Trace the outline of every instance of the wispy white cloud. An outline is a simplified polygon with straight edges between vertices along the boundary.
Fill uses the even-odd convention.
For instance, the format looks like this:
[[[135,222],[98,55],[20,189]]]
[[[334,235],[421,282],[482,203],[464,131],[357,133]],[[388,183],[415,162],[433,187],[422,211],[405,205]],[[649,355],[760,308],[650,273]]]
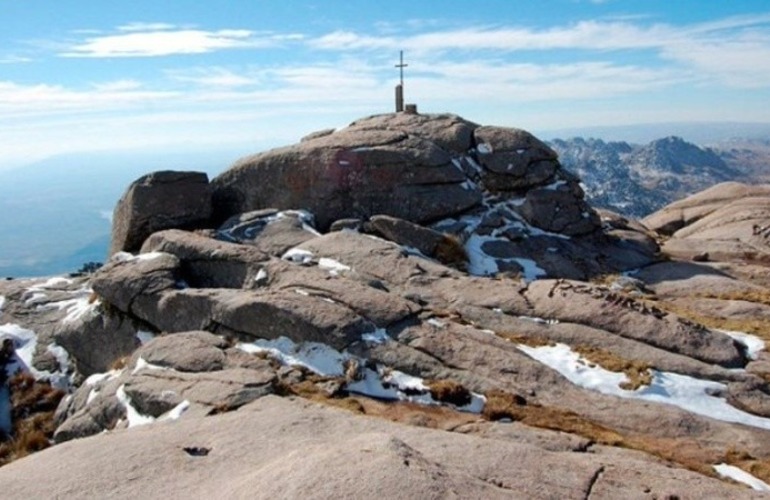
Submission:
[[[649,66],[678,64],[682,74],[701,73],[703,78],[733,86],[746,87],[763,87],[770,81],[770,14],[759,14],[752,16],[736,16],[698,24],[678,26],[660,23],[646,23],[639,19],[625,19],[586,21],[544,29],[474,26],[457,29],[405,34],[400,35],[391,31],[381,35],[342,30],[331,32],[308,41],[309,45],[317,50],[336,51],[344,53],[407,50],[412,56],[443,59],[447,57],[465,57],[492,52],[502,54],[526,51],[542,52],[581,51],[580,59],[610,58],[609,52],[648,51],[647,58]]]
[[[115,57],[152,57],[182,54],[199,54],[228,49],[243,48],[262,48],[271,47],[286,41],[301,39],[303,35],[295,34],[282,34],[278,35],[259,33],[244,29],[225,29],[213,31],[182,27],[181,28],[166,24],[133,24],[119,27],[117,33],[89,37],[68,47],[58,55],[65,57],[100,58]]]
[[[248,73],[237,73],[232,70],[220,67],[200,67],[187,70],[175,70],[166,72],[167,76],[173,80],[186,83],[190,83],[206,87],[239,87],[250,86],[258,84],[261,80],[259,76],[250,72]]]
[[[6,81],[0,81],[0,114],[7,118],[45,114],[52,114],[65,111],[87,112],[91,111],[112,110],[144,102],[157,101],[165,101],[177,95],[174,91],[142,90],[137,83],[124,80],[92,85],[90,89],[82,90],[72,89],[61,85],[43,84],[24,85]]]
[[[16,64],[27,63],[32,62],[32,58],[20,56],[12,55],[6,56],[0,56],[0,64]]]
[[[178,28],[178,26],[170,23],[158,23],[136,22],[132,22],[118,27],[117,30],[123,32],[141,32],[156,31],[173,30]]]

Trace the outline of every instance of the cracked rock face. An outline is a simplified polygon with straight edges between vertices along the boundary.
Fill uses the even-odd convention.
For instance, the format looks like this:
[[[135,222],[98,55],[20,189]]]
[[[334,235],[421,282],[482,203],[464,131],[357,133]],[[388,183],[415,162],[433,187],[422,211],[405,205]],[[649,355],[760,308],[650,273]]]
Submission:
[[[553,151],[526,131],[499,127],[481,127],[454,115],[414,115],[396,114],[376,116],[357,121],[344,129],[307,138],[298,144],[241,159],[235,165],[212,181],[215,211],[219,220],[246,211],[270,208],[302,208],[314,213],[319,228],[325,230],[336,220],[351,217],[367,218],[381,213],[417,223],[424,223],[456,215],[480,204],[485,191],[504,193],[519,193],[570,177],[561,168]],[[583,193],[576,184],[550,204],[559,206],[560,219],[554,222],[542,216],[525,216],[530,222],[547,230],[561,230],[578,222],[575,234],[586,234],[599,227],[591,208],[582,201]],[[279,190],[271,186],[286,186]],[[553,211],[550,205],[543,210]]]

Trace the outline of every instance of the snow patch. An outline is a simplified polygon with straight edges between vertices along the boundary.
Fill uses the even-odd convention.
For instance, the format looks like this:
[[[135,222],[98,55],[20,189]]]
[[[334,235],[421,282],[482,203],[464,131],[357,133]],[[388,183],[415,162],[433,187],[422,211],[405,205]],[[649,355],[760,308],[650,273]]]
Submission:
[[[295,247],[288,250],[281,256],[281,259],[284,260],[300,264],[308,264],[312,262],[313,257],[313,253],[309,251],[301,249]]]
[[[131,398],[125,393],[125,383],[118,388],[115,395],[119,402],[123,405],[126,410],[126,415],[129,428],[149,424],[158,421],[174,420],[179,419],[186,410],[190,407],[190,401],[184,400],[173,408],[156,419],[155,417],[148,415],[141,414],[132,404]]]
[[[171,370],[171,368],[153,364],[147,362],[144,358],[140,356],[137,360],[134,368],[131,373],[133,375],[144,369],[153,370]]]
[[[90,386],[94,386],[102,382],[108,381],[118,377],[123,373],[123,370],[112,370],[108,372],[100,373],[93,374],[86,378],[86,379],[83,383]]]
[[[435,327],[440,329],[445,327],[445,324],[435,318],[431,318],[427,320],[427,323]]]
[[[5,297],[0,295],[0,310],[1,312],[4,305],[6,300]]]
[[[539,267],[534,260],[526,258],[515,258],[511,260],[513,260],[522,267],[523,271],[523,277],[524,281],[529,282],[537,280],[541,276],[543,276],[547,274],[545,270]]]
[[[726,400],[713,394],[723,393],[727,388],[723,383],[704,380],[674,373],[651,370],[652,384],[632,391],[622,389],[618,386],[628,378],[622,373],[608,371],[585,360],[565,344],[558,343],[552,346],[531,347],[524,345],[516,346],[534,359],[556,370],[571,382],[579,386],[605,394],[673,405],[687,411],[714,419],[767,429],[770,429],[770,419],[761,417],[739,410],[728,404]]]
[[[389,336],[384,328],[377,328],[374,332],[362,334],[361,339],[365,342],[379,344],[383,344],[393,339]]]
[[[37,372],[41,375],[46,376],[53,387],[66,391],[71,385],[73,372],[70,376],[70,359],[69,354],[63,347],[51,342],[46,348],[46,349],[56,360],[59,367],[59,370],[53,373],[47,372]]]
[[[483,154],[484,155],[493,153],[493,149],[491,145],[492,144],[485,143],[481,143],[477,145],[476,150],[477,150],[479,154]]]
[[[496,274],[499,268],[496,260],[485,253],[482,249],[482,245],[487,241],[493,241],[495,238],[473,234],[468,239],[465,244],[465,248],[469,261],[468,270],[469,274],[477,276],[490,276]]]
[[[759,479],[747,472],[737,467],[723,463],[713,466],[714,470],[723,477],[729,478],[746,485],[757,491],[770,492],[770,485]]]
[[[264,268],[260,268],[260,269],[254,279],[255,282],[262,282],[268,279],[268,275]]]
[[[143,345],[155,338],[155,334],[152,333],[148,331],[138,330],[135,335],[138,340],[139,340],[141,345]]]
[[[333,259],[324,257],[319,259],[318,264],[319,268],[324,269],[328,271],[330,275],[334,276],[338,276],[339,273],[349,271],[351,270],[351,268]]]
[[[114,262],[125,262],[148,261],[156,259],[168,254],[161,252],[156,252],[158,251],[134,255],[128,252],[122,252],[118,252],[109,259]]]
[[[35,375],[35,371],[31,370],[33,358],[37,343],[37,336],[34,331],[22,327],[16,324],[7,323],[0,326],[0,338],[9,338],[13,341],[15,349],[15,355],[12,361],[6,365],[6,371],[9,376],[19,371],[31,372]]]
[[[547,319],[538,317],[526,316],[518,316],[518,319],[533,322],[540,324],[544,324],[549,325],[558,324],[560,320],[556,319]]]
[[[96,399],[99,394],[99,392],[96,388],[92,388],[87,397],[86,405],[88,405]]]
[[[29,293],[25,292],[23,296],[25,300],[24,299],[24,304],[28,306],[34,304],[44,302],[48,296],[44,293],[40,292],[33,292]]]
[[[286,337],[280,337],[273,340],[260,339],[252,343],[240,343],[235,347],[249,353],[267,352],[270,356],[275,358],[285,365],[297,365],[302,366],[318,374],[325,376],[342,376],[344,372],[343,363],[352,357],[348,354],[339,352],[325,344],[313,342],[306,342],[299,345]]]
[[[743,332],[722,330],[715,330],[721,333],[726,334],[744,346],[746,351],[746,355],[751,359],[754,360],[758,359],[759,352],[765,349],[765,342],[757,336]]]
[[[310,342],[298,344],[285,337],[272,340],[261,339],[251,343],[240,343],[235,347],[249,353],[267,352],[271,357],[279,360],[282,364],[302,366],[320,375],[327,376],[343,376],[345,372],[345,363],[355,357],[345,352],[340,352],[325,344]],[[391,400],[402,400],[432,405],[440,404],[431,397],[429,390],[424,384],[423,379],[381,366],[377,366],[376,370],[369,368],[362,369],[363,377],[347,384],[347,391],[375,398]],[[480,413],[485,403],[484,397],[473,393],[470,404],[456,408],[461,411]],[[368,341],[367,335],[374,341],[378,341],[384,337],[389,339],[383,329],[379,329],[370,334],[363,335],[362,340]]]
[[[141,414],[133,407],[131,399],[125,392],[125,384],[122,384],[117,390],[115,395],[118,400],[125,408],[129,428],[148,424],[154,422],[155,418],[151,416]]]
[[[542,187],[542,189],[553,191],[557,190],[561,187],[566,185],[568,183],[567,182],[563,180],[559,180],[547,185]]]

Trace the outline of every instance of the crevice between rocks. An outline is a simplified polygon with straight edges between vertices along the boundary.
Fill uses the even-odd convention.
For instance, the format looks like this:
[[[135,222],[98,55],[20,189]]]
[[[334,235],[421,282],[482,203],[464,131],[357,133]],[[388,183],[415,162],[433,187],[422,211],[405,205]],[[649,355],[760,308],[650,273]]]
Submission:
[[[592,494],[594,488],[596,484],[604,472],[606,467],[602,465],[595,471],[593,475],[590,479],[584,498],[584,500],[589,500]]]

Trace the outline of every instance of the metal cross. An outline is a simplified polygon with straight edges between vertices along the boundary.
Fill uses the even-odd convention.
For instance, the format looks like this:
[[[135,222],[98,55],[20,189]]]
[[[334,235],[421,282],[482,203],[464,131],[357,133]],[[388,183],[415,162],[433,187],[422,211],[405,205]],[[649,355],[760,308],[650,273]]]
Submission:
[[[408,64],[404,64],[403,59],[403,51],[404,50],[400,51],[400,63],[394,66],[400,69],[400,83],[403,88],[403,68],[408,66]]]

